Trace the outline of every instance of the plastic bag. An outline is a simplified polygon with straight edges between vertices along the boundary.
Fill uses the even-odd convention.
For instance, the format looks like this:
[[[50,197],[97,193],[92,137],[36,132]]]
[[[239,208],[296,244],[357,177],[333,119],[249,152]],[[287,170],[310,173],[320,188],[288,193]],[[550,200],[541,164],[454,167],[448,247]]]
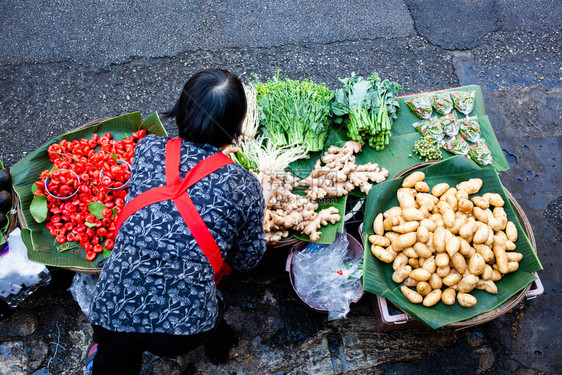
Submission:
[[[7,248],[4,255],[0,257],[0,298],[4,300],[11,308],[15,308],[21,302],[40,287],[48,285],[51,279],[51,275],[46,266],[29,260],[27,254],[27,249],[21,237],[21,230],[17,228],[9,234]]]
[[[308,304],[316,309],[328,311],[328,320],[333,320],[345,317],[349,311],[351,302],[359,300],[363,293],[361,278],[363,273],[362,266],[362,255],[356,256],[350,249],[346,234],[338,234],[335,241],[330,245],[310,244],[305,248],[294,255],[292,262],[293,278],[297,294]]]
[[[89,318],[91,301],[92,301],[93,295],[94,290],[99,277],[98,275],[93,275],[81,273],[76,273],[73,279],[72,285],[69,289],[74,299],[78,304],[85,315]]]

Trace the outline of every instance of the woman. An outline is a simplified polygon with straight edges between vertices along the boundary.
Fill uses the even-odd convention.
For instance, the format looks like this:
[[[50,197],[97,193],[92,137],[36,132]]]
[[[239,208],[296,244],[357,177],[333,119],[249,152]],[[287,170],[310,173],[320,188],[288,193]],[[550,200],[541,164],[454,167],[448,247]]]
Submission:
[[[229,266],[238,271],[248,271],[257,265],[265,251],[263,224],[264,199],[260,182],[250,173],[232,162],[221,152],[236,140],[240,133],[247,106],[243,86],[237,77],[225,70],[210,69],[197,72],[187,82],[174,108],[166,116],[175,118],[179,131],[179,140],[149,135],[141,140],[135,149],[127,204],[121,213],[117,225],[119,229],[114,248],[102,270],[93,298],[90,318],[96,344],[88,351],[88,357],[93,359],[93,374],[139,374],[143,352],[148,351],[161,356],[175,356],[193,350],[210,339],[222,320],[224,305],[216,284],[222,274],[228,273]],[[225,342],[224,337],[215,341]]]

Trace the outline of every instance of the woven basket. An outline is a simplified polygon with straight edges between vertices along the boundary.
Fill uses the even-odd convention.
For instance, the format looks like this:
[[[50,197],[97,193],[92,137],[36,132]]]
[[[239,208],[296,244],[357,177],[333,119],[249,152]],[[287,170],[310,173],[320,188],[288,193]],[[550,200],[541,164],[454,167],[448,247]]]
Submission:
[[[19,213],[21,210],[19,199],[15,191],[12,188],[11,192],[12,196],[12,204],[11,209],[9,215],[9,224],[5,236],[6,242],[10,233],[17,227],[18,223]],[[7,242],[3,243],[5,244],[0,245],[0,253],[7,244]]]
[[[445,327],[457,329],[458,330],[476,326],[490,321],[504,314],[519,304],[525,297],[531,286],[532,282],[524,288],[521,292],[511,298],[495,309],[466,320],[452,323]],[[531,224],[522,208],[511,193],[504,187],[504,189],[508,197],[516,215],[524,230],[533,248],[536,254],[536,241]],[[428,166],[437,162],[438,161],[429,161],[420,163],[405,169],[393,176],[393,179],[401,177],[415,170]]]

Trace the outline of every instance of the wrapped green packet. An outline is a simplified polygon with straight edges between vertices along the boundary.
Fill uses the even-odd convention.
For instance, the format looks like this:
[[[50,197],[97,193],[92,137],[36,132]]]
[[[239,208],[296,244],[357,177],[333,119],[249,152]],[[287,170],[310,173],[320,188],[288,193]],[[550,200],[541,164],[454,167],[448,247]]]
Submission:
[[[456,119],[455,115],[451,113],[451,114],[444,116],[439,119],[441,128],[446,135],[451,136],[457,135],[459,132],[459,126]]]
[[[490,164],[493,162],[493,158],[491,152],[487,146],[484,139],[481,139],[469,147],[469,156],[478,164],[482,166]]]
[[[464,114],[468,117],[468,116],[472,111],[474,107],[475,95],[475,91],[474,90],[470,91],[462,91],[450,92],[453,99],[455,108],[460,112]]]
[[[441,127],[439,119],[433,119],[425,121],[420,121],[411,125],[423,135],[430,138],[435,140],[439,143],[443,139],[445,135]]]
[[[427,119],[431,118],[432,112],[433,111],[430,98],[425,95],[414,97],[405,102],[411,110],[419,117],[423,119]]]
[[[478,120],[478,117],[474,116],[457,120],[460,128],[460,133],[463,138],[468,141],[472,142],[476,142],[482,139],[481,130]]]
[[[467,142],[459,135],[455,135],[443,141],[442,147],[446,150],[454,154],[463,155],[469,157],[469,146]]]
[[[448,115],[452,110],[454,106],[453,101],[449,92],[444,92],[442,93],[437,93],[432,95],[432,105],[436,112],[442,115]]]

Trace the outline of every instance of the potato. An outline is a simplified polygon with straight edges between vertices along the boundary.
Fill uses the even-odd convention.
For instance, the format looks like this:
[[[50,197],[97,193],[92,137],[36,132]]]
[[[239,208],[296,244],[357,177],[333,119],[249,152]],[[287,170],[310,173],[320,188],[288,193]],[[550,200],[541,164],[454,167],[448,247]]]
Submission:
[[[507,240],[506,243],[506,249],[507,251],[511,251],[516,249],[516,247],[515,243],[509,240]]]
[[[384,228],[383,223],[384,217],[382,213],[379,213],[376,217],[373,223],[373,229],[375,234],[380,235],[384,235]]]
[[[408,263],[413,269],[419,268],[420,267],[420,263],[418,258],[409,258]]]
[[[515,252],[510,252],[506,254],[508,262],[520,262],[523,258],[523,254]]]
[[[381,235],[370,235],[369,237],[369,241],[371,244],[383,247],[388,247],[391,243],[390,239]]]
[[[475,194],[479,191],[483,184],[482,180],[478,178],[474,178],[472,179],[467,180],[469,181],[464,181],[458,184],[456,187],[459,190],[465,191],[466,193],[470,195]]]
[[[449,255],[451,257],[459,251],[460,247],[460,241],[459,237],[455,236],[452,236],[446,243],[445,248],[446,246],[446,251]]]
[[[481,280],[476,284],[475,288],[479,290],[484,290],[489,293],[492,294],[496,294],[498,293],[498,289],[496,284],[491,280]]]
[[[457,271],[453,269],[450,272],[447,276],[443,277],[443,284],[450,287],[457,284],[461,281],[462,277]]]
[[[470,237],[477,231],[478,227],[477,222],[473,219],[467,219],[467,222],[460,228],[458,233],[462,238],[466,239]]]
[[[419,242],[424,244],[428,242],[429,240],[429,231],[427,227],[420,224],[420,225],[417,230],[417,237]]]
[[[416,206],[416,201],[413,195],[409,192],[404,190],[404,188],[402,188],[397,191],[397,198],[401,209],[411,207],[415,208]]]
[[[412,271],[412,267],[408,265],[403,265],[394,272],[392,276],[392,280],[396,283],[399,284],[403,282],[409,275]]]
[[[499,271],[494,269],[492,272],[492,276],[491,280],[495,282],[495,281],[499,281],[503,276]]]
[[[487,224],[488,220],[488,216],[486,214],[484,210],[479,207],[475,206],[473,209],[472,213],[475,218],[479,221]]]
[[[467,274],[460,280],[458,284],[459,292],[466,293],[468,293],[472,291],[476,286],[479,280],[479,277],[471,274]]]
[[[476,275],[480,275],[484,272],[486,263],[485,264],[484,258],[478,253],[474,253],[470,258],[468,264],[468,269],[471,274]]]
[[[431,275],[429,272],[422,268],[417,268],[419,269],[414,269],[409,275],[409,277],[414,279],[418,281],[426,281],[430,279]]]
[[[411,302],[415,304],[419,304],[423,301],[423,297],[418,293],[417,292],[412,290],[406,286],[401,286],[401,291],[406,298]]]
[[[490,204],[490,205],[498,207],[504,206],[505,203],[503,199],[500,194],[494,193],[487,193],[483,194],[482,198],[486,199]]]
[[[460,199],[458,203],[458,206],[460,210],[466,213],[468,213],[472,212],[474,206],[472,202],[470,200],[466,199]]]
[[[384,218],[386,218],[394,216],[400,216],[401,214],[401,208],[398,206],[394,206],[392,207],[383,213]]]
[[[385,263],[391,263],[395,259],[396,255],[393,255],[391,252],[384,248],[380,246],[374,245],[371,246],[371,251],[374,256],[378,259]]]
[[[441,289],[442,285],[443,285],[442,280],[441,276],[440,278],[436,273],[433,273],[430,278],[428,282],[432,288],[433,289]]]
[[[504,209],[503,207],[494,207],[493,212],[492,210],[494,218],[505,218],[507,221],[507,214]]]
[[[435,263],[435,258],[436,257],[432,256],[428,258],[423,262],[422,268],[429,272],[430,274],[434,274],[435,270],[436,272],[437,267]]]
[[[509,241],[511,241],[514,243],[517,241],[518,237],[518,233],[517,229],[515,225],[512,221],[508,221],[508,222],[505,229],[505,233]]]
[[[403,285],[407,286],[408,287],[415,287],[417,285],[418,281],[412,278],[409,277],[404,280]]]
[[[402,210],[401,215],[406,221],[420,221],[424,219],[424,216],[422,212],[416,208],[410,207],[411,208],[406,208]]]
[[[449,265],[450,258],[448,254],[446,253],[440,253],[435,256],[435,262],[438,267],[445,267]]]
[[[406,223],[391,227],[393,228],[391,229],[395,232],[404,234],[405,233],[413,232],[417,230],[419,226],[420,225],[418,221],[407,221]]]
[[[459,252],[466,258],[470,258],[475,252],[474,248],[470,246],[469,242],[463,238],[460,238],[460,247]]]
[[[422,181],[418,181],[415,185],[414,187],[416,191],[424,193],[428,193],[430,190],[429,186],[426,182]]]
[[[458,292],[457,296],[457,300],[460,306],[465,307],[471,307],[477,304],[477,299],[473,296],[467,293]]]
[[[423,300],[423,305],[427,307],[429,307],[433,306],[438,303],[441,299],[442,295],[441,289],[437,289],[432,291],[425,296]]]
[[[455,303],[456,297],[456,292],[455,290],[451,288],[446,288],[442,293],[441,299],[444,304],[447,305],[452,305]]]
[[[505,247],[498,245],[494,245],[492,249],[495,256],[497,267],[498,265],[498,271],[503,274],[509,273],[508,272],[508,262],[507,255],[505,251]]]
[[[445,202],[447,202],[451,208],[455,211],[458,209],[458,200],[455,195],[455,193],[451,193],[447,194],[447,193],[443,196],[445,196]],[[455,188],[452,188],[448,190],[451,190]],[[456,188],[455,191],[456,193]]]
[[[498,233],[504,233],[502,232],[496,232],[499,234],[494,235],[493,245],[496,246],[500,246],[504,248],[505,248],[506,244],[506,237]]]
[[[399,217],[395,216],[391,216],[393,217],[388,217],[383,220],[383,230],[386,231],[391,231],[393,226],[399,225],[400,224],[400,220]]]
[[[455,222],[455,215],[453,210],[451,209],[447,209],[442,213],[443,221],[446,227],[450,228],[454,226]]]
[[[396,257],[393,262],[393,268],[395,271],[401,267],[401,266],[409,264],[408,263],[408,257],[402,253],[399,253]]]
[[[413,247],[407,247],[407,248],[402,250],[402,253],[410,258],[419,258],[419,256],[416,251],[415,251]]]
[[[440,197],[442,195],[449,189],[449,185],[446,183],[441,183],[434,186],[431,191],[431,194],[436,197]]]
[[[395,251],[400,251],[415,244],[417,240],[417,235],[414,231],[409,233],[403,234],[400,235],[392,241],[392,247],[397,250]]]
[[[488,209],[490,206],[489,201],[479,196],[477,196],[472,198],[471,197],[471,201],[474,205],[475,206],[483,210]]]
[[[399,234],[391,231],[387,231],[389,232],[385,232],[384,237],[388,238],[391,242],[399,236]]]
[[[434,245],[436,251],[440,253],[444,252],[445,250],[445,246],[446,232],[444,228],[442,227],[437,227],[435,231],[434,230],[433,241],[433,247]]]
[[[429,232],[434,232],[437,227],[437,226],[433,220],[429,219],[424,219],[420,222],[420,226],[423,226],[427,228]]]
[[[402,183],[402,187],[407,188],[411,188],[415,186],[417,182],[421,182],[425,179],[425,175],[424,173],[419,171],[415,171],[409,175],[404,179]]]
[[[495,231],[499,231],[505,229],[507,222],[507,218],[495,218],[495,217],[488,220],[488,225]]]
[[[431,292],[432,290],[432,289],[428,282],[422,281],[416,285],[416,290],[420,295],[425,296]]]
[[[449,275],[449,274],[451,270],[450,266],[447,266],[443,267],[438,267],[436,271],[436,273],[439,277],[443,278]]]
[[[461,211],[457,211],[455,215],[455,220],[454,225],[450,228],[449,229],[454,235],[459,234],[460,230],[461,227],[465,225],[468,221],[468,220],[467,216],[462,213]]]
[[[416,200],[420,206],[421,206],[431,203],[429,204],[436,205],[439,201],[439,199],[433,195],[429,193],[425,193],[419,192],[416,196]]]
[[[484,210],[483,211],[486,216],[488,220],[489,222],[489,220],[494,218],[493,213],[493,211],[489,208]]]
[[[481,280],[492,280],[492,274],[494,270],[489,264],[486,264],[484,267],[484,272],[479,276],[483,279]]]
[[[489,240],[488,239],[489,235],[490,235],[488,226],[485,224],[481,223],[478,228],[474,235],[473,240],[473,244],[480,244],[484,243]]]
[[[508,262],[508,268],[507,273],[511,273],[517,271],[519,268],[519,263],[517,262]],[[500,270],[499,270],[500,272],[502,271]]]
[[[466,260],[465,259],[463,255],[462,255],[459,251],[452,256],[451,261],[453,265],[453,266],[460,274],[464,274],[467,268]]]
[[[433,253],[427,246],[427,245],[421,242],[416,242],[413,247],[417,255],[421,258],[427,258],[431,257]]]
[[[495,256],[492,250],[489,246],[482,244],[475,244],[474,247],[477,253],[481,255],[486,263],[490,262],[494,260]]]
[[[487,224],[486,226],[488,229],[488,238],[484,244],[490,247],[493,245],[494,239],[494,232],[491,227],[490,228]]]

